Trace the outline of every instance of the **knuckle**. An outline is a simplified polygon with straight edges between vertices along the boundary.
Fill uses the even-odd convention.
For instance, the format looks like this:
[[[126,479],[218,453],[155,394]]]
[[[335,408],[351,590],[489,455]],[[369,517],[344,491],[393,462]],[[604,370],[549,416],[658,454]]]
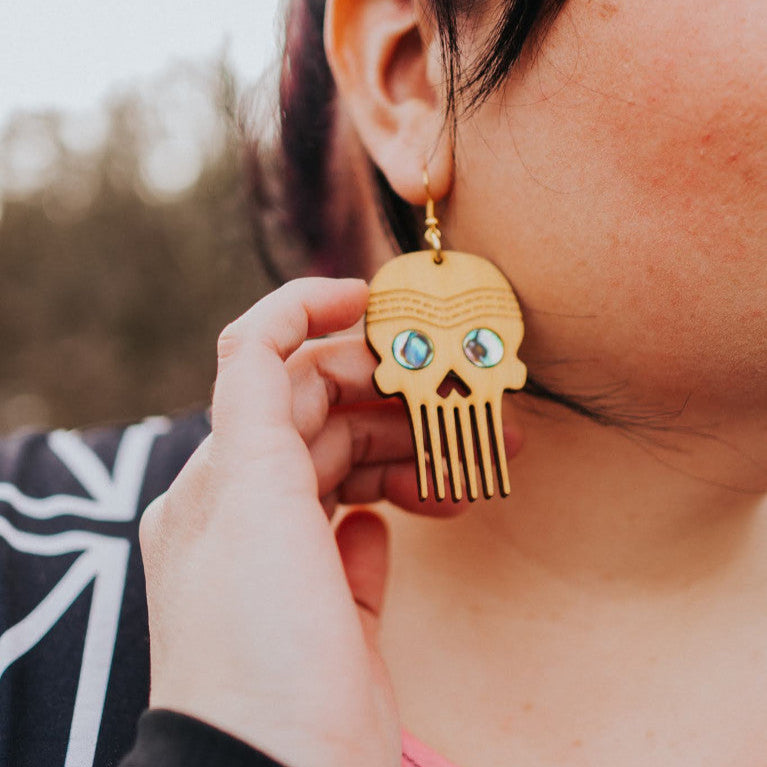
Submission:
[[[358,465],[367,463],[370,459],[372,448],[372,436],[369,430],[348,419],[348,436],[351,447],[351,464]]]
[[[226,326],[219,335],[217,343],[217,351],[219,362],[222,362],[232,357],[238,350],[242,346],[243,340],[242,324],[240,320],[235,320]]]
[[[282,316],[283,321],[286,328],[294,338],[302,340],[306,337],[309,323],[309,310],[307,306],[307,297],[311,288],[316,287],[313,283],[311,278],[300,278],[287,283],[271,294],[266,299],[274,302],[274,310],[278,310]]]
[[[354,430],[348,418],[343,417],[333,417],[328,423],[328,432],[329,438],[326,443],[333,449],[332,468],[329,473],[335,490],[339,489],[355,471],[354,438]]]
[[[271,350],[280,353],[280,346],[290,350],[297,349],[306,339],[308,331],[308,313],[302,303],[290,308],[282,320],[282,325],[281,334],[285,338],[279,345],[276,340],[270,335],[263,339],[264,345]]]
[[[326,370],[323,356],[324,348],[318,345],[316,341],[310,340],[305,343],[288,361],[289,370],[292,380],[302,382],[304,391],[324,419],[329,409],[337,405],[341,399],[341,387],[335,377]]]

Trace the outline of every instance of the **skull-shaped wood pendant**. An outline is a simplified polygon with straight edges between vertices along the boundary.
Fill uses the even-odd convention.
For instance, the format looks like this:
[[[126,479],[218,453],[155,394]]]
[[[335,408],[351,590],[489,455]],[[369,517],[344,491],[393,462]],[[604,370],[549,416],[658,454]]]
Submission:
[[[457,252],[427,250],[400,255],[389,262],[372,279],[366,319],[366,340],[381,361],[374,373],[374,383],[383,396],[400,395],[408,407],[416,454],[420,499],[427,498],[427,450],[430,458],[436,497],[442,501],[446,493],[442,456],[446,455],[452,495],[455,500],[462,498],[462,473],[470,500],[478,498],[477,458],[485,497],[493,496],[495,487],[492,464],[495,459],[501,495],[508,495],[510,488],[502,423],[502,392],[521,389],[526,381],[526,366],[516,357],[524,332],[518,301],[509,282],[494,264],[478,256]]]

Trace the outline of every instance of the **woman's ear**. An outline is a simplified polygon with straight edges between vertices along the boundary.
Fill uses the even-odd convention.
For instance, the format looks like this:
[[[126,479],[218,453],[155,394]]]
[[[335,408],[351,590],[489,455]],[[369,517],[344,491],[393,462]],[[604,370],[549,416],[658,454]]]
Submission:
[[[453,159],[450,132],[445,122],[445,93],[439,40],[420,13],[416,0],[326,0],[325,47],[341,100],[340,106],[347,111],[363,144],[376,165],[382,170],[395,192],[413,204],[424,204],[426,197],[423,181],[423,169],[428,168],[431,195],[437,200],[447,195],[452,181]]]

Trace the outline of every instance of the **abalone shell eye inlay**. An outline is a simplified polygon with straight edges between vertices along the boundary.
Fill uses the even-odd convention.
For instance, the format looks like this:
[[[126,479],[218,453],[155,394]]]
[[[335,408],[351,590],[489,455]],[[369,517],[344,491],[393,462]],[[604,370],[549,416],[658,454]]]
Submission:
[[[478,328],[471,331],[465,336],[462,344],[464,353],[468,360],[477,367],[486,368],[494,367],[502,360],[504,353],[504,346],[500,337],[492,330],[485,328]]]
[[[407,330],[399,333],[395,338],[392,345],[393,356],[400,365],[411,370],[418,370],[427,367],[432,361],[434,354],[434,344],[426,334],[416,330]]]

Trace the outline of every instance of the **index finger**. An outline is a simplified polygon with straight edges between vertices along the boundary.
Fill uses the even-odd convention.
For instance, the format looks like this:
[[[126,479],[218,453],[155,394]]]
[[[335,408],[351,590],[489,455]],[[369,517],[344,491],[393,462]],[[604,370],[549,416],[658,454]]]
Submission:
[[[346,329],[361,317],[366,307],[368,292],[366,282],[356,279],[304,278],[287,284],[264,298],[222,332],[218,346],[219,363],[212,410],[214,431],[241,432],[245,429],[250,440],[254,438],[253,429],[259,426],[288,426],[292,423],[290,379],[283,363],[306,339]]]
[[[284,361],[306,340],[349,328],[360,318],[366,307],[368,296],[368,288],[364,280],[354,278],[338,279],[314,277],[298,279],[288,283],[269,294],[259,301],[244,314],[225,328],[219,339],[219,359],[224,360],[232,355],[244,343],[252,347],[251,352],[258,353],[261,348],[274,352]]]

